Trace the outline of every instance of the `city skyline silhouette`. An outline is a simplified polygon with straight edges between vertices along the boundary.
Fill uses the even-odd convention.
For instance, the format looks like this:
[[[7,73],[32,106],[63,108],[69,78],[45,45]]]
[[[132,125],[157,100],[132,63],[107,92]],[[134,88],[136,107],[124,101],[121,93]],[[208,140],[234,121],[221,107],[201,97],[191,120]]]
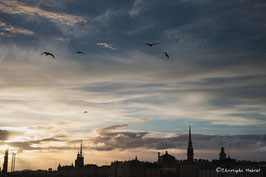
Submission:
[[[138,156],[138,161],[132,161],[133,164],[153,168],[149,173],[156,173],[163,165],[158,163],[158,152],[165,154],[166,150],[173,163],[170,166],[172,171],[181,169],[182,163],[178,161],[187,159],[189,133],[188,128],[191,121],[193,145],[189,147],[190,159],[218,159],[222,146],[232,159],[252,161],[265,161],[266,153],[266,55],[265,51],[266,43],[266,2],[262,0],[239,0],[229,1],[207,0],[138,0],[126,1],[104,0],[100,1],[94,0],[0,0],[0,151],[1,157],[0,164],[4,163],[5,149],[9,149],[9,172],[15,159],[15,170],[55,168],[60,162],[61,166],[74,164],[82,141],[84,164],[109,165],[114,161],[127,161]],[[114,169],[129,165],[131,162],[112,164]],[[143,161],[156,162],[155,165],[142,163]]]

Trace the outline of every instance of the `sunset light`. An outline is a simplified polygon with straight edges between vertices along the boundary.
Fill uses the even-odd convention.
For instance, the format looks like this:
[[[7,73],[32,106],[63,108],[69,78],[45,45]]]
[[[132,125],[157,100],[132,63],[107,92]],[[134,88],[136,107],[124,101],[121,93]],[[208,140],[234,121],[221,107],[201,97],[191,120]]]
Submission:
[[[266,0],[260,0],[126,0],[0,0],[0,170],[0,177],[135,177],[212,177],[235,176],[263,177],[266,173]],[[249,170],[244,174],[232,170],[242,167]]]

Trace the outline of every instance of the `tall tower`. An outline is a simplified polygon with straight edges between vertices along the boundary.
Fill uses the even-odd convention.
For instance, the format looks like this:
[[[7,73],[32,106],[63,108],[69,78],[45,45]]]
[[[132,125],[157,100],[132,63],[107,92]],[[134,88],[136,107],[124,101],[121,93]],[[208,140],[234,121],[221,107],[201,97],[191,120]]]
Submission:
[[[4,161],[3,165],[2,176],[5,177],[7,175],[8,165],[8,150],[9,152],[8,147],[5,151]]]
[[[77,168],[85,166],[84,165],[84,158],[82,154],[82,143],[81,141],[80,152],[78,152],[77,157],[77,159],[75,161],[75,167]]]
[[[221,147],[221,151],[219,155],[220,159],[219,157],[219,160],[225,160],[226,158],[226,153],[224,151],[224,147]]]
[[[192,157],[194,156],[192,143],[191,132],[191,127],[189,123],[189,138],[188,142],[187,155],[187,161],[189,162],[193,162],[194,158]]]
[[[15,164],[16,154],[14,151],[12,154],[12,159],[11,168],[11,172],[14,172],[15,168]]]

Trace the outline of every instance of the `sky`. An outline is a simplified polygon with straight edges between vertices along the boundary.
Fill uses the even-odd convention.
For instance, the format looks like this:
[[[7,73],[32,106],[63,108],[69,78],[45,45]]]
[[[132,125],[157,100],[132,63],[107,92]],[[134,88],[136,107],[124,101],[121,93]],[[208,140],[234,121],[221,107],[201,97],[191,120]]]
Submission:
[[[124,160],[133,159],[137,155],[140,160],[153,162],[157,160],[157,152],[168,152],[179,160],[186,159],[186,150],[188,138],[188,126],[191,121],[193,146],[196,159],[217,159],[221,146],[225,146],[225,150],[232,157],[240,160],[265,161],[266,153],[266,25],[266,2],[262,0],[239,0],[229,1],[207,0],[45,0],[0,0],[0,153],[2,162],[5,148],[9,147],[10,161],[12,152],[16,152],[16,170],[56,168],[58,164],[71,165],[74,161],[82,140],[85,163],[105,165],[115,160]],[[44,51],[53,53],[55,57],[41,55]],[[144,43],[158,43],[150,48]],[[168,61],[162,52],[167,52],[170,57]],[[85,54],[74,54],[82,50]]]

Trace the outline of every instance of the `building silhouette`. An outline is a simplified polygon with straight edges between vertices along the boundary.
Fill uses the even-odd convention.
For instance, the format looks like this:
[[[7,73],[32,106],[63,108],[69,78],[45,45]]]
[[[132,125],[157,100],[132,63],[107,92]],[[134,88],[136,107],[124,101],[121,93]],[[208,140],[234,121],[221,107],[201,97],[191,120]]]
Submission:
[[[224,161],[222,160],[226,160],[226,153],[224,151],[224,147],[221,147],[221,151],[219,155],[219,160]]]
[[[126,161],[114,161],[108,166],[103,166],[99,167],[94,164],[90,164],[84,165],[84,157],[82,153],[82,144],[81,142],[80,150],[77,155],[77,159],[75,161],[75,167],[73,164],[70,166],[61,166],[59,163],[57,174],[60,177],[266,177],[266,162],[237,161],[236,159],[233,159],[226,155],[224,147],[221,147],[219,154],[219,159],[210,161],[203,159],[194,159],[194,151],[192,142],[192,138],[191,125],[189,125],[188,137],[187,158],[184,160],[177,160],[174,156],[169,154],[167,150],[162,156],[158,151],[158,158],[157,162],[147,162],[139,161],[137,157],[134,159]],[[219,171],[220,168],[224,169],[228,169],[235,170],[239,169],[244,170],[240,173],[230,172],[223,172]],[[252,172],[245,171],[247,169],[254,169],[258,171]]]
[[[191,163],[193,163],[194,157],[194,155],[192,143],[191,132],[191,127],[189,123],[189,137],[187,151],[187,161]]]
[[[75,167],[78,168],[85,166],[84,165],[84,158],[82,152],[82,143],[81,141],[80,150],[77,154],[77,159],[75,161]]]
[[[81,141],[80,149],[77,154],[77,158],[75,160],[75,166],[73,163],[69,166],[58,165],[57,171],[53,171],[50,167],[48,170],[39,170],[33,171],[29,169],[20,171],[11,170],[11,172],[7,173],[8,165],[8,149],[5,150],[3,169],[0,176],[7,177],[11,176],[14,177],[82,177],[266,177],[266,162],[238,161],[226,155],[224,146],[222,147],[218,155],[219,159],[210,161],[203,159],[198,159],[194,158],[194,151],[192,143],[192,139],[191,126],[189,125],[187,154],[187,158],[183,160],[177,160],[175,156],[171,155],[167,151],[162,155],[158,151],[158,158],[156,162],[145,162],[138,160],[137,155],[134,159],[126,161],[113,161],[110,165],[98,166],[94,164],[84,164],[83,147]],[[234,172],[234,170],[239,170],[242,172]],[[222,171],[229,169],[229,172]],[[11,169],[14,169],[13,165]]]

